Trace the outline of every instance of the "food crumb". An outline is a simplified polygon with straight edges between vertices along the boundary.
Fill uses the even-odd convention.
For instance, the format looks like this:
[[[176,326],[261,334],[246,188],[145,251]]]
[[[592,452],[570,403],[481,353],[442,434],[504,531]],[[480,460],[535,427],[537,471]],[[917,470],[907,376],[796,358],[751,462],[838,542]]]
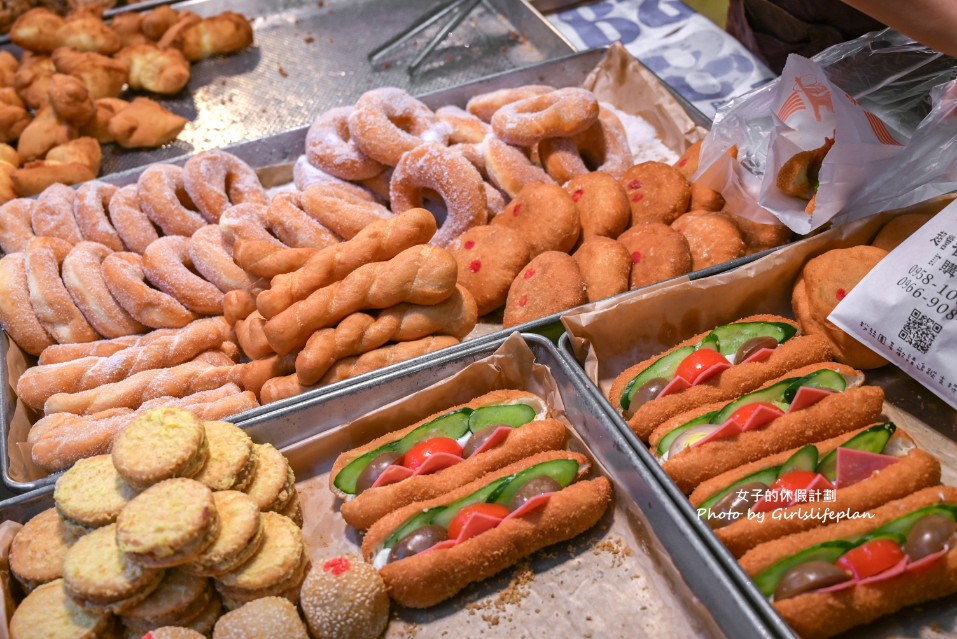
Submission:
[[[586,621],[592,621],[592,616],[588,615],[585,617]]]
[[[304,39],[304,42],[307,44],[311,44],[315,42],[315,38],[314,37],[310,35]]]
[[[278,66],[278,74],[284,78],[288,77],[288,73],[282,66]]]
[[[612,554],[612,568],[620,567],[624,562],[624,558],[632,556],[633,552],[619,537],[612,539],[605,539],[596,544],[592,549],[592,553],[596,556],[605,553]]]
[[[412,638],[416,637],[418,630],[417,624],[407,624],[405,627],[405,632],[408,637]]]

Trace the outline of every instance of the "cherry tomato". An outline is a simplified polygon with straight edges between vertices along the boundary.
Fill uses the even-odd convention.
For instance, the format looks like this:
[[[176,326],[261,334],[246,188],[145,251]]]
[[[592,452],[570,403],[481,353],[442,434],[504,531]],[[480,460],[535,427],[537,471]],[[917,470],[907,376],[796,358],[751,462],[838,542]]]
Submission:
[[[463,527],[472,514],[483,514],[503,519],[510,513],[506,506],[499,504],[485,503],[481,503],[465,507],[453,518],[449,525],[448,532],[450,539],[456,539],[462,531]]]
[[[751,509],[758,513],[785,507],[795,499],[795,490],[806,489],[819,474],[812,471],[795,470],[780,476],[771,486],[764,500]]]
[[[747,424],[752,415],[762,407],[770,409],[778,415],[784,414],[778,407],[768,402],[755,402],[741,407],[732,413],[728,419],[743,427]]]
[[[881,573],[899,563],[905,556],[904,552],[896,541],[884,538],[873,540],[852,549],[839,558],[835,564],[840,567],[854,572],[860,580]]]
[[[408,450],[402,460],[402,464],[408,468],[414,470],[425,462],[428,457],[437,453],[450,453],[461,457],[463,450],[456,440],[445,437],[436,437],[418,443]]]
[[[700,373],[705,370],[716,364],[729,364],[728,360],[718,352],[709,348],[700,348],[687,356],[679,365],[675,372],[676,377],[680,377],[693,384]]]

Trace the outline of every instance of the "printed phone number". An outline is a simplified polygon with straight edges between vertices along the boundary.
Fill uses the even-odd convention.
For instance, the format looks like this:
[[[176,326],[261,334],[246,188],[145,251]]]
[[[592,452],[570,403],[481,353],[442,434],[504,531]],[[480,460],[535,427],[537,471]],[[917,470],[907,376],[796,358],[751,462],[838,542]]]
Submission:
[[[915,265],[910,267],[908,275],[899,279],[896,284],[898,288],[916,299],[921,300],[926,308],[935,313],[944,320],[951,320],[957,317],[957,288],[947,283],[934,284],[934,275],[923,268]]]

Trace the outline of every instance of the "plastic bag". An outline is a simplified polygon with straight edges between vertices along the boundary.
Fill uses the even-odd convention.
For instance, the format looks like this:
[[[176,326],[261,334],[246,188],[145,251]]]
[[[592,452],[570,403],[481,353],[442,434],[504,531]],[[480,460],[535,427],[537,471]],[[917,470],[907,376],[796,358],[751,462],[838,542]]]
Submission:
[[[728,104],[717,114],[714,127],[702,146],[698,181],[723,193],[729,210],[757,221],[780,220],[797,233],[806,234],[828,222],[841,223],[886,210],[910,205],[957,189],[957,118],[952,117],[957,104],[957,91],[950,82],[957,76],[957,61],[888,29],[827,49],[812,60],[792,55],[779,79]],[[784,194],[775,184],[779,169],[796,153],[820,147],[828,136],[835,140],[822,165],[812,214],[807,212],[807,201]],[[739,162],[726,155],[734,146]]]

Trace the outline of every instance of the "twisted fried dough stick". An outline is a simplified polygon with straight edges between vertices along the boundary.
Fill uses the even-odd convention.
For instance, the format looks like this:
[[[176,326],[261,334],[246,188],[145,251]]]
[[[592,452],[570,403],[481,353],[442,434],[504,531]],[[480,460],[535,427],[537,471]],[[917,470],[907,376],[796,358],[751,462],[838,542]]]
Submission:
[[[451,254],[444,249],[427,245],[418,245],[407,249],[389,261],[364,264],[341,280],[314,292],[305,299],[294,304],[268,321],[264,328],[269,345],[279,354],[286,354],[304,345],[313,332],[333,325],[350,314],[363,309],[387,308],[403,302],[428,305],[438,304],[448,298],[456,288],[457,264]]]
[[[183,331],[155,339],[145,345],[123,349],[107,357],[92,356],[61,363],[35,366],[24,372],[17,383],[17,394],[29,407],[40,410],[49,397],[57,393],[75,393],[119,381],[125,377],[146,370],[163,368],[189,361],[204,351],[217,348],[230,338],[232,331],[221,317],[194,321]]]
[[[442,349],[460,343],[457,338],[449,336],[430,336],[419,340],[394,344],[373,350],[359,356],[342,359],[331,368],[316,385],[307,386],[300,384],[296,374],[270,379],[263,387],[260,393],[260,400],[263,405],[270,403],[340,381]]]
[[[235,241],[233,248],[233,259],[238,266],[248,273],[255,276],[270,279],[276,276],[293,272],[304,266],[314,255],[323,249],[311,247],[288,248],[279,246],[269,241],[240,238]]]
[[[194,321],[180,328],[166,329],[157,329],[142,335],[132,335],[83,343],[67,344],[54,344],[44,349],[38,358],[38,364],[42,365],[59,363],[90,356],[107,357],[126,348],[144,346],[157,339],[179,334],[181,332],[192,330],[193,325],[199,322],[207,322],[212,318],[202,318]]]
[[[436,231],[435,218],[426,209],[410,209],[400,215],[373,223],[363,229],[351,240],[325,248],[314,255],[298,270],[288,274],[276,276],[272,281],[270,289],[262,292],[257,299],[257,306],[263,317],[270,319],[317,290],[343,278],[364,264],[389,260],[410,247],[428,242]]]
[[[315,385],[336,362],[347,357],[364,354],[389,342],[406,342],[420,339],[433,334],[448,335],[461,339],[474,329],[477,319],[477,306],[471,294],[461,286],[457,286],[453,295],[443,302],[433,306],[422,306],[403,303],[383,311],[375,318],[363,313],[355,313],[342,320],[337,327],[322,330],[314,333],[296,359],[296,371],[300,385]]]

